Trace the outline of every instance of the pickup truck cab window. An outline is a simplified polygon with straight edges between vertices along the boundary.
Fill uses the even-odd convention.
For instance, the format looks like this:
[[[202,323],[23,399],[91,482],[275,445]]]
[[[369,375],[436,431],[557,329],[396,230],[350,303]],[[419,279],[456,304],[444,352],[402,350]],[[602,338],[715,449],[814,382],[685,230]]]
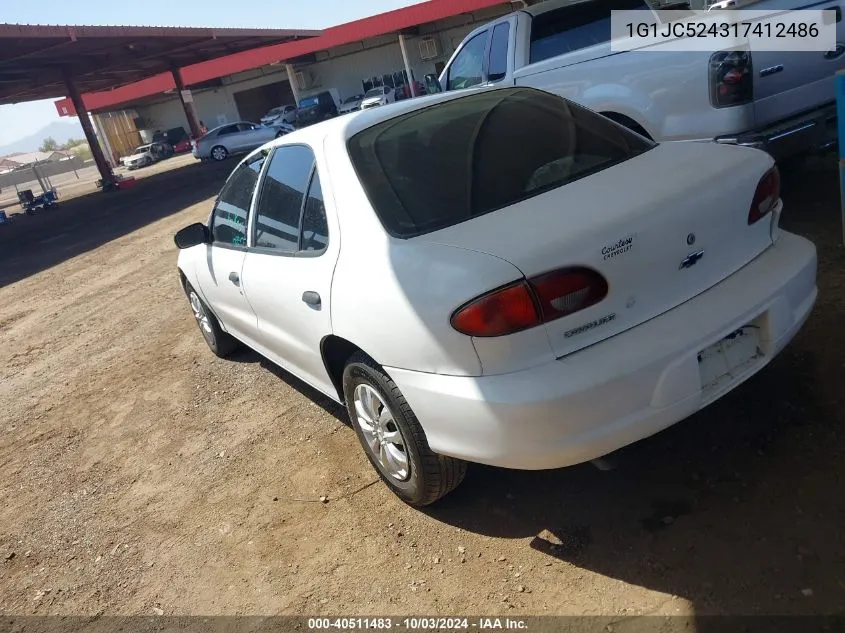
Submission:
[[[247,223],[250,208],[254,193],[265,158],[264,154],[260,154],[243,163],[235,170],[222,189],[219,195],[212,212],[211,231],[214,245],[246,247]]]
[[[299,249],[300,224],[305,196],[314,166],[314,155],[311,149],[304,145],[281,146],[273,153],[263,182],[256,212],[253,243],[256,248],[269,249],[281,253],[296,253]]]
[[[648,6],[641,0],[596,0],[588,4],[582,3],[542,13],[533,19],[531,30],[530,55],[530,63],[535,63],[546,59],[610,41],[611,37],[611,10],[625,11],[630,10],[647,10]]]
[[[500,81],[506,77],[508,69],[508,57],[510,26],[510,22],[503,22],[495,26],[492,33],[489,57],[488,72],[488,77],[490,82],[495,82]]]
[[[475,36],[466,43],[455,58],[448,73],[447,90],[455,90],[467,88],[483,83],[483,73],[484,59],[489,31],[485,31]]]

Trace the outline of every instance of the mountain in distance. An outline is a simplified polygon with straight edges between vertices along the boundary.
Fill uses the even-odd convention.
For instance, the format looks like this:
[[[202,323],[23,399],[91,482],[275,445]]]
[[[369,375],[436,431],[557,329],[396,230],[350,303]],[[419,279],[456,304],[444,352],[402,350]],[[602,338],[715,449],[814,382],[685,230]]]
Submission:
[[[6,156],[10,154],[32,152],[37,151],[47,137],[52,137],[60,146],[72,139],[84,139],[84,134],[82,128],[77,119],[70,121],[54,121],[37,132],[33,134],[4,146],[0,146],[0,156]]]

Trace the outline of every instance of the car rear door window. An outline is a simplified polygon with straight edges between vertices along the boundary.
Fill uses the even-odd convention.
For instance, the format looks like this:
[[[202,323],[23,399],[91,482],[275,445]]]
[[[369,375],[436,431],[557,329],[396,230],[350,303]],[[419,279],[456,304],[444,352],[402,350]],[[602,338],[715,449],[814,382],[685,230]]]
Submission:
[[[501,81],[507,75],[509,42],[510,22],[505,22],[495,26],[492,33],[489,60],[488,78],[490,82],[494,82]]]
[[[219,245],[245,247],[247,243],[246,239],[248,215],[265,157],[262,153],[243,163],[237,167],[224,186],[219,195],[212,213],[212,231],[213,243]]]
[[[314,154],[309,147],[302,145],[279,146],[271,157],[262,186],[257,208],[253,243],[255,247],[282,253],[294,253],[299,249],[300,223],[305,193],[308,187],[314,163]]]
[[[456,90],[470,87],[483,83],[483,62],[487,41],[488,31],[484,31],[468,41],[455,58],[449,70],[447,85],[447,90]]]
[[[381,223],[391,235],[407,238],[442,229],[526,200],[634,157],[655,146],[647,140],[574,103],[542,91],[521,87],[475,93],[385,120],[353,136],[348,142],[349,154],[357,174]]]

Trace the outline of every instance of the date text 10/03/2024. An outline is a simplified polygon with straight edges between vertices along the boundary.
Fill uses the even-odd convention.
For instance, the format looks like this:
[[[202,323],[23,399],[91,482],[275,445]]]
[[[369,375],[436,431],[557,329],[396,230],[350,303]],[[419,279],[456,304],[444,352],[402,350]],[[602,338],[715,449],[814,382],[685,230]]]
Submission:
[[[432,617],[414,617],[392,618],[388,617],[366,618],[356,617],[354,618],[308,618],[308,626],[309,630],[382,630],[413,631],[468,630],[517,630],[528,631],[528,625],[525,620],[512,618],[486,617],[468,618],[456,617],[452,618]]]

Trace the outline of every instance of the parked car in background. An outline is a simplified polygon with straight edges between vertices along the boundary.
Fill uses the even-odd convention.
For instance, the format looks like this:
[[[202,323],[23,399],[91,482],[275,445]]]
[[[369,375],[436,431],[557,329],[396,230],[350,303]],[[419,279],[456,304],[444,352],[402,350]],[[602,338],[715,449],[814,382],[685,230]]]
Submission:
[[[260,122],[265,125],[270,125],[283,122],[285,123],[292,124],[296,123],[297,117],[297,108],[293,105],[284,105],[272,109],[260,119]]]
[[[173,147],[174,153],[183,153],[191,151],[192,145],[190,139],[187,137],[177,142]]]
[[[396,88],[395,93],[395,100],[398,101],[412,97],[409,84],[404,84]],[[426,94],[426,90],[425,86],[422,82],[418,81],[415,84],[415,96],[418,97]]]
[[[364,98],[364,94],[359,94],[347,98],[343,101],[339,109],[339,114],[346,114],[358,110],[360,107],[362,99]]]
[[[143,145],[136,148],[131,155],[121,158],[121,164],[131,170],[141,168],[152,164],[170,156],[174,153],[171,146],[165,143],[154,142],[149,144]]]
[[[197,159],[220,161],[225,160],[229,155],[247,152],[252,150],[275,138],[283,136],[289,133],[293,130],[292,126],[285,124],[266,126],[248,122],[238,122],[219,126],[211,130],[193,143],[193,154]]]
[[[165,141],[173,147],[175,153],[178,153],[190,150],[190,136],[183,127],[179,126],[167,130],[165,134]]]
[[[362,110],[380,106],[395,102],[396,100],[394,90],[395,89],[384,86],[374,88],[366,92],[360,106]]]
[[[643,0],[549,0],[510,14],[472,31],[462,42],[438,78],[443,90],[455,90],[484,85],[517,85],[547,89],[586,106],[654,140],[712,140],[764,149],[777,158],[831,145],[836,137],[833,75],[845,67],[845,44],[827,53],[768,51],[679,52],[651,46],[648,51],[611,52],[610,10],[642,11],[652,22],[660,19]],[[754,11],[797,9],[807,7],[843,10],[842,0],[813,4],[806,0],[759,0],[753,4]],[[837,40],[845,43],[845,21],[837,21]]]
[[[332,118],[338,115],[338,106],[334,96],[330,91],[323,91],[318,93],[305,97],[300,100],[297,116],[298,125],[300,128]]]
[[[552,469],[591,460],[665,429],[725,395],[767,365],[795,335],[810,314],[816,298],[816,249],[807,239],[780,230],[779,175],[771,156],[755,149],[708,143],[655,143],[575,103],[532,88],[512,87],[435,95],[371,109],[296,132],[247,156],[227,179],[206,224],[193,224],[176,234],[179,276],[204,339],[215,354],[223,357],[246,344],[345,407],[365,453],[385,483],[410,505],[428,505],[460,484],[469,461],[517,469]]]

